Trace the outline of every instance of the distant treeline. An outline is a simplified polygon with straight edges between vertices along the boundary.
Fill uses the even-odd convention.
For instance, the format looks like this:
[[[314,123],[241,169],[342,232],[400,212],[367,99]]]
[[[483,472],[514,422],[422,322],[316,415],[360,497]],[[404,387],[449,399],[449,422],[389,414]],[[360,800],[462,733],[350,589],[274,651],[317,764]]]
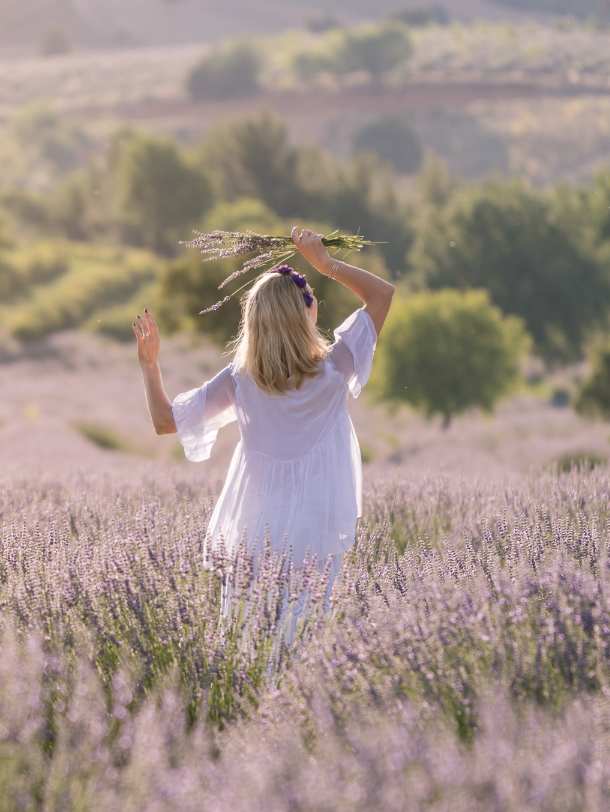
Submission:
[[[534,340],[536,352],[553,362],[579,359],[591,334],[606,327],[610,297],[610,171],[602,174],[588,187],[578,188],[563,184],[545,193],[522,182],[495,180],[467,185],[449,177],[438,163],[429,163],[419,172],[410,195],[400,191],[391,163],[384,162],[374,150],[358,152],[349,163],[341,163],[314,146],[293,145],[282,121],[266,113],[217,127],[200,143],[187,149],[173,140],[124,129],[113,135],[103,158],[92,158],[86,168],[64,172],[46,194],[15,188],[3,192],[4,242],[49,238],[142,248],[159,257],[161,302],[166,325],[176,330],[185,326],[209,332],[222,342],[234,334],[239,305],[235,299],[225,309],[200,319],[198,312],[218,299],[217,284],[232,270],[225,264],[204,264],[196,253],[182,250],[178,241],[190,239],[193,229],[255,230],[264,233],[287,233],[294,223],[310,224],[325,232],[360,233],[379,244],[376,249],[354,259],[395,280],[403,292],[427,289],[485,289],[501,312],[521,317]],[[0,286],[4,302],[12,301],[12,318],[38,284],[55,285],[63,272],[62,258],[53,257],[39,267],[22,272],[6,247],[0,268]],[[46,120],[35,138],[29,128],[29,147],[68,168],[76,151],[85,149],[76,134]],[[323,320],[329,328],[354,305],[352,299],[320,279]],[[138,270],[127,285],[131,297],[140,280]],[[140,284],[151,284],[151,273],[144,267]],[[62,326],[61,319],[48,318],[53,330]],[[91,319],[92,308],[87,304],[81,318]],[[78,326],[78,318],[72,316],[67,326]],[[27,326],[18,328],[22,336],[29,334]]]

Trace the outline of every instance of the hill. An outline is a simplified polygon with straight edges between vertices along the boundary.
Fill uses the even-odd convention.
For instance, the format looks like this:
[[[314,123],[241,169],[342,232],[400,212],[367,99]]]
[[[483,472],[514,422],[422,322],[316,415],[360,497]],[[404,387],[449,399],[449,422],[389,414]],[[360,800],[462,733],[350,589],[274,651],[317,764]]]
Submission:
[[[226,0],[222,3],[206,0],[131,0],[127,3],[117,0],[0,0],[0,52],[38,52],[45,37],[52,30],[60,30],[65,34],[66,44],[77,49],[131,47],[213,41],[227,37],[276,33],[306,23],[309,19],[330,14],[344,24],[380,18],[399,7],[422,5],[421,0],[376,0],[311,0],[305,5],[292,0],[262,0],[255,4],[240,0]],[[543,19],[545,15],[527,10],[508,8],[486,0],[441,0],[438,5],[443,5],[453,18],[468,21],[478,19],[522,21],[533,16]]]

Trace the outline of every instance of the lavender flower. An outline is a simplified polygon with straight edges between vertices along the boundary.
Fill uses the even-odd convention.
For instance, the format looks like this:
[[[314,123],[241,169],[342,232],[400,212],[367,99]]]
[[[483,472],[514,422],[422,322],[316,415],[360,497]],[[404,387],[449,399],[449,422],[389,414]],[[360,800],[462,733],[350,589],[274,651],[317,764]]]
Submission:
[[[208,234],[197,232],[196,239],[181,244],[199,249],[205,261],[242,257],[254,254],[252,258],[246,261],[241,269],[231,274],[218,286],[221,289],[238,277],[253,270],[272,270],[299,252],[290,236],[281,236],[263,235],[250,231],[243,233],[217,230]],[[322,238],[323,244],[330,250],[351,252],[375,244],[356,235],[348,236],[332,236]],[[201,312],[202,314],[214,311],[231,298],[232,294]],[[301,287],[306,286],[306,282],[297,284]]]

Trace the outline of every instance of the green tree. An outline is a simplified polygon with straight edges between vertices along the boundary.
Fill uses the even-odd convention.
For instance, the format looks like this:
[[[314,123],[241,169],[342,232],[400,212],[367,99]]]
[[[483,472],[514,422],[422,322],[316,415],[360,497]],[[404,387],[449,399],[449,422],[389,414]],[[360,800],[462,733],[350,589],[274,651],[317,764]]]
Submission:
[[[202,149],[202,163],[213,175],[217,194],[230,202],[245,197],[260,199],[281,218],[303,218],[308,221],[324,222],[345,232],[362,234],[368,239],[382,243],[379,247],[391,272],[400,272],[404,267],[404,257],[413,239],[412,216],[409,205],[402,202],[397,193],[391,172],[373,155],[360,155],[346,167],[314,146],[292,147],[283,121],[267,113],[216,129],[204,143]]]
[[[598,417],[606,421],[610,420],[610,340],[606,338],[593,343],[588,352],[591,368],[588,377],[581,383],[577,397],[574,404],[576,411],[588,417]]]
[[[13,131],[21,144],[60,174],[73,170],[82,162],[90,145],[88,136],[77,121],[62,116],[45,103],[35,102],[19,110],[11,123]]]
[[[379,26],[366,26],[345,31],[336,58],[335,65],[337,72],[345,73],[359,71],[365,71],[375,79],[406,61],[411,56],[412,48],[408,31],[403,25],[397,22],[389,21]]]
[[[484,288],[490,292],[491,300],[505,312],[521,316],[534,338],[537,350],[548,359],[569,360],[579,356],[588,331],[605,316],[610,288],[610,279],[598,259],[579,245],[554,221],[548,199],[517,182],[506,183],[494,181],[455,192],[444,207],[429,208],[421,223],[409,258],[414,279],[432,288],[454,287],[459,289]]]
[[[390,163],[398,173],[413,174],[420,169],[423,157],[423,150],[421,142],[416,133],[398,116],[385,116],[377,120],[370,122],[355,133],[353,140],[353,152],[373,151],[383,160]]]
[[[397,299],[389,314],[379,345],[373,385],[381,398],[407,402],[424,411],[428,418],[440,413],[446,428],[453,416],[475,406],[491,412],[496,401],[511,390],[518,378],[520,358],[527,352],[530,343],[519,318],[503,316],[500,310],[490,304],[487,292],[444,290],[436,292],[422,292],[408,299]]]
[[[198,223],[213,203],[212,185],[203,169],[187,160],[174,142],[148,135],[139,135],[127,139],[120,153],[117,170],[117,175],[120,191],[120,209],[125,223],[144,244],[159,252],[172,254],[179,239],[189,238],[192,227]]]
[[[187,89],[192,101],[204,101],[210,99],[223,99],[244,97],[254,95],[260,91],[259,77],[262,66],[261,54],[246,42],[239,42],[228,48],[214,52],[204,57],[193,69],[187,77]]]
[[[217,127],[204,142],[202,150],[203,163],[213,175],[218,193],[226,200],[233,201],[242,197],[258,198],[281,216],[290,216],[299,210],[296,164],[297,153],[290,145],[287,129],[283,121],[267,112],[257,116],[243,119],[229,125]]]

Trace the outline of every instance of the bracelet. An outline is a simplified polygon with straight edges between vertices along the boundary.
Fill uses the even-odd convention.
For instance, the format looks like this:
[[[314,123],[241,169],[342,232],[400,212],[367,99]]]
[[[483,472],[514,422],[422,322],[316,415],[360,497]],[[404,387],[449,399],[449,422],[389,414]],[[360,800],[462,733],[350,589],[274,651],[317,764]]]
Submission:
[[[341,261],[336,261],[331,268],[331,269],[328,275],[328,278],[335,280],[337,275],[338,270],[341,263]]]

